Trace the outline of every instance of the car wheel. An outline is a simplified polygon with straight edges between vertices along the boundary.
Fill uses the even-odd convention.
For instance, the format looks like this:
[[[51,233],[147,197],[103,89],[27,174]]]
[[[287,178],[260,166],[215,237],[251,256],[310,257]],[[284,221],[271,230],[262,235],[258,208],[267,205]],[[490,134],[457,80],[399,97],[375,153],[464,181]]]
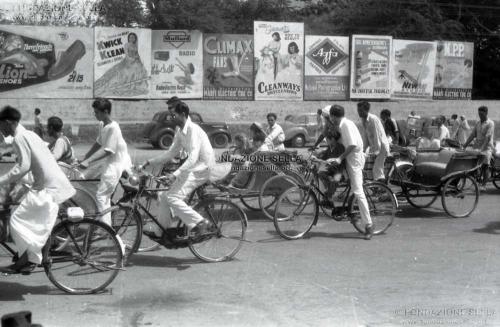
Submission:
[[[305,139],[304,135],[300,134],[298,135],[297,135],[293,138],[291,143],[292,147],[301,147],[305,146]]]
[[[225,134],[220,133],[215,135],[214,135],[212,139],[215,148],[224,148],[228,146],[229,140],[228,136]]]
[[[173,136],[170,134],[166,133],[166,134],[161,135],[159,139],[158,140],[158,146],[162,149],[167,149],[172,145],[173,141]]]

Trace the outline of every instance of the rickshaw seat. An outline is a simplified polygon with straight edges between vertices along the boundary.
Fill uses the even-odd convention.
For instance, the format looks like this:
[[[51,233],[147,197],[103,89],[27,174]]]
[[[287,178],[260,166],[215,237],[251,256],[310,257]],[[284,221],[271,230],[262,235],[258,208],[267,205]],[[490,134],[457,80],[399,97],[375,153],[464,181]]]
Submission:
[[[451,149],[443,148],[438,151],[421,152],[417,152],[417,157],[415,163],[415,172],[419,175],[427,177],[437,177],[439,178],[446,175],[447,171],[447,167],[452,157],[456,151]]]

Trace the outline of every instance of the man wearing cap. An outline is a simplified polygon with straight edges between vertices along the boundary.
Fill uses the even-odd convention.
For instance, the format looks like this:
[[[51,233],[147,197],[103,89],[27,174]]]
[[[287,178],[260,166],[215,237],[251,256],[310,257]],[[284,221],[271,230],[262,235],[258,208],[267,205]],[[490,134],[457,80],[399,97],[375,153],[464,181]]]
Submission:
[[[336,129],[334,125],[330,119],[330,110],[331,106],[329,105],[319,110],[318,111],[318,115],[319,114],[321,110],[321,116],[323,121],[322,126],[323,124],[323,128],[314,145],[310,150],[312,150],[319,146],[319,145],[324,139],[331,129]]]
[[[376,115],[369,113],[370,105],[367,101],[361,101],[357,105],[358,114],[362,122],[361,134],[363,138],[363,142],[364,146],[363,151],[364,153],[369,146],[371,154],[376,156],[373,168],[373,179],[385,181],[384,170],[384,166],[385,160],[390,152],[389,143],[385,133],[383,125],[380,119]]]
[[[277,115],[273,113],[269,113],[266,117],[269,125],[266,132],[267,136],[265,142],[269,148],[275,151],[284,151],[285,149],[284,143],[285,139],[285,135],[283,130],[281,126],[276,123]]]
[[[333,105],[330,109],[330,119],[337,128],[339,128],[341,136],[341,142],[345,150],[338,158],[330,159],[340,164],[345,158],[351,188],[358,202],[361,218],[365,225],[365,239],[370,240],[373,234],[373,226],[366,197],[363,188],[363,175],[362,171],[365,163],[365,157],[363,151],[363,141],[359,131],[354,122],[344,117],[345,113],[343,107],[338,105]]]
[[[18,182],[31,171],[34,184],[11,215],[10,220],[10,229],[13,240],[18,250],[19,258],[14,264],[0,269],[6,273],[30,273],[42,260],[42,249],[48,238],[56,221],[59,204],[70,198],[75,194],[75,190],[60,168],[43,140],[33,132],[26,130],[19,122],[22,116],[18,110],[10,106],[6,106],[0,112],[0,131],[5,136],[13,136],[13,149],[17,157],[15,166],[8,172],[0,178],[0,186],[4,186]]]
[[[142,169],[150,164],[163,164],[173,159],[182,149],[186,151],[188,155],[187,159],[174,173],[165,175],[165,180],[171,185],[168,191],[160,193],[160,213],[157,221],[165,228],[169,228],[173,223],[169,208],[172,208],[175,215],[179,217],[188,228],[188,237],[199,236],[207,227],[209,222],[198,213],[185,203],[185,198],[188,196],[199,186],[205,183],[209,180],[210,174],[215,166],[215,154],[207,135],[200,126],[192,122],[189,116],[189,107],[184,102],[178,101],[174,108],[170,108],[173,122],[177,125],[176,131],[172,145],[165,153],[155,158],[146,161],[142,166]],[[162,232],[160,228],[155,224],[146,227],[151,229],[143,233],[154,239],[161,238]]]

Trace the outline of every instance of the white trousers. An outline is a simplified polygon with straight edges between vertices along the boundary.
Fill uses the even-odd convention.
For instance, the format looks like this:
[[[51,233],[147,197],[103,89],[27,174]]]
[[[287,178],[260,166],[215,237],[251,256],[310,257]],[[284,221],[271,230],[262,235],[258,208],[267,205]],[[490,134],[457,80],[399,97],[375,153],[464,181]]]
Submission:
[[[385,161],[388,155],[387,151],[386,151],[385,147],[382,146],[382,147],[374,162],[374,165],[372,170],[373,174],[373,178],[374,180],[385,179],[384,168]]]
[[[358,153],[351,153],[347,158],[347,169],[349,176],[351,189],[356,198],[360,212],[361,218],[364,224],[372,224],[371,216],[370,216],[368,203],[363,189],[363,169],[365,162],[365,155],[360,152]]]
[[[115,189],[119,182],[122,172],[120,168],[113,166],[108,166],[101,175],[100,181],[97,188],[96,197],[96,201],[98,212],[102,212],[110,207],[111,201],[111,197]],[[107,213],[98,219],[112,227],[111,213]]]
[[[172,220],[170,209],[172,209],[174,215],[179,217],[186,226],[190,229],[204,219],[201,215],[186,204],[185,200],[195,189],[208,181],[210,174],[208,169],[203,169],[205,170],[180,174],[172,185],[168,191],[162,192],[159,195],[159,201],[160,211],[158,217],[158,222],[165,228],[173,227],[176,222]],[[160,229],[155,225],[154,230],[156,234],[161,234]]]
[[[54,200],[52,196],[45,190],[30,190],[22,200],[20,204],[12,214],[10,220],[10,229],[13,240],[20,256],[27,251],[28,260],[33,263],[40,264],[42,261],[42,249],[48,239],[56,221],[59,206]]]

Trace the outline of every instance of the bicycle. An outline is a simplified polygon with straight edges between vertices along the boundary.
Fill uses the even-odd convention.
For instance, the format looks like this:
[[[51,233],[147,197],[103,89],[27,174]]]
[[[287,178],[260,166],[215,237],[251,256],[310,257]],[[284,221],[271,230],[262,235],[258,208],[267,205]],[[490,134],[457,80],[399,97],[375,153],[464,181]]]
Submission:
[[[66,214],[59,214],[60,222],[55,225],[42,251],[43,256],[41,265],[50,281],[59,289],[69,294],[92,294],[104,290],[116,277],[120,270],[123,270],[123,247],[112,228],[101,222],[97,221],[93,215]],[[12,255],[14,262],[19,257],[16,251],[9,246],[9,238],[7,229],[0,231],[0,245]],[[8,204],[1,212],[2,219],[6,222],[10,217],[10,207],[18,204]]]
[[[330,201],[318,186],[318,167],[313,161],[322,162],[318,159],[314,160],[309,159],[308,172],[314,175],[307,184],[299,184],[286,190],[278,199],[273,221],[278,234],[285,239],[292,240],[304,237],[318,221],[318,214],[320,205],[324,211],[331,208],[331,218],[337,221],[349,221],[359,233],[365,234],[365,227],[361,220],[358,205],[348,180],[342,181],[339,177],[339,187],[344,189],[341,194],[344,194],[341,206],[336,206],[334,201]],[[363,188],[368,202],[370,214],[375,228],[373,234],[376,235],[384,233],[393,223],[398,206],[397,200],[393,192],[385,184],[375,181],[363,183]],[[323,208],[326,203],[330,204],[327,208]]]

